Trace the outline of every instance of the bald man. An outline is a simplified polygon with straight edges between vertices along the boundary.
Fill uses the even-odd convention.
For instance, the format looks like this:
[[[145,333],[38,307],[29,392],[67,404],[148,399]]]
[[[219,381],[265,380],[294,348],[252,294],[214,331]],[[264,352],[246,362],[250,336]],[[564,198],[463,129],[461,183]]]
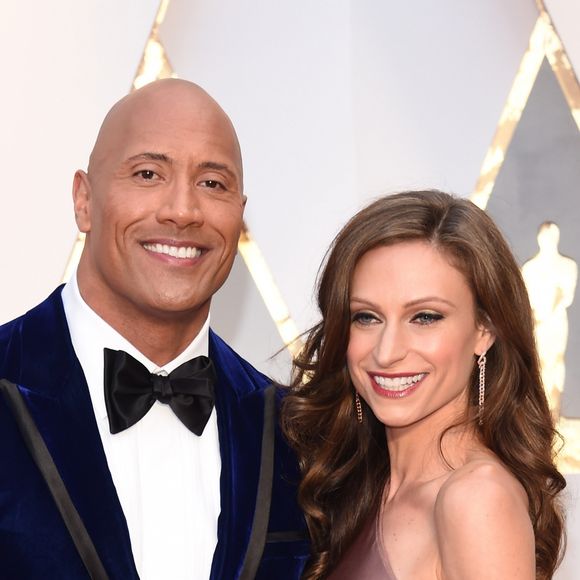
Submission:
[[[276,427],[276,394],[271,382],[235,353],[208,328],[211,298],[226,280],[234,260],[245,204],[240,146],[230,120],[216,102],[196,84],[174,79],[155,82],[121,99],[104,119],[86,171],[76,171],[73,184],[75,218],[86,239],[76,276],[33,310],[0,329],[0,578],[117,579],[298,579],[308,555],[304,522],[295,502],[296,466]]]

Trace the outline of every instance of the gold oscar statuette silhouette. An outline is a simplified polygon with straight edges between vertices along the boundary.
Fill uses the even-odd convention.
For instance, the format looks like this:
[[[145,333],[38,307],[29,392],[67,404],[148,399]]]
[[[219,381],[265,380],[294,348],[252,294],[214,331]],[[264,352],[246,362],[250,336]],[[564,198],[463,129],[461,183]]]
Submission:
[[[558,248],[560,233],[559,227],[554,222],[544,222],[540,227],[537,237],[539,252],[522,266],[522,272],[527,288],[534,315],[536,340],[541,361],[542,377],[554,419],[558,419],[560,414],[561,398],[565,381],[565,354],[568,338],[568,323],[567,308],[573,303],[578,276],[578,267],[574,260],[559,253]]]

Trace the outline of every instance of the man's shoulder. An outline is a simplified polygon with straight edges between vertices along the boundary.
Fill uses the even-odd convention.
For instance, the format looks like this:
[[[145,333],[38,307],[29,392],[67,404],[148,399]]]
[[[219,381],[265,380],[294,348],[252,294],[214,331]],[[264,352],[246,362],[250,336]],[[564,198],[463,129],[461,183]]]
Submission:
[[[47,315],[62,314],[64,317],[64,310],[62,304],[61,293],[64,285],[60,285],[46,298],[41,302],[22,314],[9,321],[0,324],[0,331],[2,338],[13,329],[18,328],[29,320],[33,320]]]
[[[10,321],[0,325],[0,376],[4,376],[10,367],[17,366],[21,357],[30,350],[34,350],[41,345],[45,349],[56,346],[54,342],[62,343],[62,334],[67,332],[66,319],[60,296],[62,288],[60,285],[49,297],[25,313]]]
[[[235,375],[246,378],[252,382],[258,388],[263,389],[272,383],[271,379],[257,369],[240,355],[218,335],[214,331],[210,329],[209,338],[209,353],[210,357],[216,366],[218,373],[230,376]]]

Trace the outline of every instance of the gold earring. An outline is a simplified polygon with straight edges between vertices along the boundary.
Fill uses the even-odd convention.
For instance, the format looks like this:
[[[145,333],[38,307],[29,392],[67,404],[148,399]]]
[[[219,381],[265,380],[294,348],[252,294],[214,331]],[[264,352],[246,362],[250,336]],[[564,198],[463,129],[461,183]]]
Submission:
[[[355,408],[356,412],[357,420],[359,424],[362,424],[363,420],[362,410],[362,406],[358,392],[356,392],[355,395]]]

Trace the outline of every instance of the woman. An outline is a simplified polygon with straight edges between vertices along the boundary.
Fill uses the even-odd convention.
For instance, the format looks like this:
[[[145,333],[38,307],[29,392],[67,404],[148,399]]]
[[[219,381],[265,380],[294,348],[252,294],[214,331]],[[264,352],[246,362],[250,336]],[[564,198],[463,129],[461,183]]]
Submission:
[[[304,350],[296,361],[293,381],[283,407],[284,431],[300,457],[303,478],[298,492],[311,532],[314,552],[306,578],[359,579],[550,579],[559,561],[563,535],[563,521],[557,496],[566,483],[554,465],[554,429],[541,381],[530,306],[520,271],[507,245],[492,220],[471,202],[434,191],[401,193],[378,200],[352,218],[334,240],[319,282],[318,301],[323,320],[310,331]]]

